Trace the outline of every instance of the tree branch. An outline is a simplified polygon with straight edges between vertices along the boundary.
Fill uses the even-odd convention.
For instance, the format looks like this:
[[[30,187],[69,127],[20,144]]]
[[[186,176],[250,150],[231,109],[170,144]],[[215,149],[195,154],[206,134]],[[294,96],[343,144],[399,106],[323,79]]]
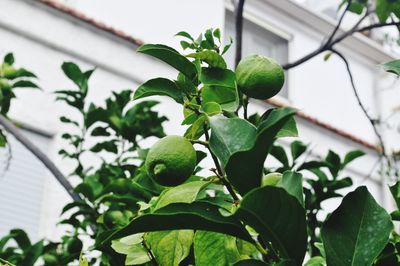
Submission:
[[[359,28],[359,26],[373,11],[368,10],[357,22],[351,29],[347,31],[335,38],[334,37],[340,27],[343,17],[346,12],[347,8],[346,9],[334,30],[328,38],[328,40],[315,50],[295,61],[287,64],[282,67],[286,70],[291,69],[304,63],[325,51],[331,50],[334,46],[353,34],[357,32],[359,33],[373,29],[378,28],[389,26],[400,26],[400,22],[395,22],[395,21],[384,23],[377,23],[366,26]]]
[[[352,88],[358,104],[369,121],[374,131],[376,136],[378,139],[381,150],[381,155],[385,157],[385,158],[389,163],[389,158],[387,158],[384,141],[383,140],[382,136],[379,131],[376,124],[376,119],[372,118],[369,114],[366,108],[362,102],[355,85],[354,79],[348,62],[346,58],[339,52],[337,50],[331,49],[332,52],[340,57],[344,63],[349,76]]]
[[[66,190],[73,200],[78,201],[84,200],[78,194],[73,191],[73,187],[60,171],[50,159],[40,150],[29,140],[23,135],[15,125],[2,115],[0,115],[0,125],[2,125],[6,131],[7,131],[11,134],[21,143],[34,155],[42,162],[45,166],[54,176],[57,180]]]
[[[235,66],[237,66],[242,56],[242,43],[243,23],[243,12],[245,0],[238,0],[238,2],[235,7],[235,38],[236,42],[235,51]]]

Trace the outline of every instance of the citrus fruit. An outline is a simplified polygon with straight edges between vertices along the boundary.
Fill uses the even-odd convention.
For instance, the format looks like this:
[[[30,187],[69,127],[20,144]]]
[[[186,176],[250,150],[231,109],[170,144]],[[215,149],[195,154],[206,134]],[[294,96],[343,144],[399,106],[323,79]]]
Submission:
[[[196,153],[191,143],[186,138],[179,136],[166,136],[154,144],[149,151],[145,163],[146,168],[149,176],[155,180],[158,183],[164,186],[175,186],[180,184],[187,180],[193,172],[195,168],[197,159],[196,158]]]
[[[73,238],[69,240],[68,239],[67,246],[67,251],[71,254],[78,253],[82,251],[82,249],[83,245],[81,240],[77,238]]]
[[[110,228],[115,226],[116,225],[124,225],[126,220],[124,215],[121,211],[117,210],[112,210],[104,213],[103,220],[104,224]]]
[[[282,67],[273,59],[260,55],[253,54],[241,60],[236,69],[237,84],[240,91],[250,97],[258,99],[267,99],[272,97],[279,93],[284,83],[284,72]]]
[[[282,174],[277,172],[273,172],[266,175],[262,178],[262,186],[276,186],[282,178]]]

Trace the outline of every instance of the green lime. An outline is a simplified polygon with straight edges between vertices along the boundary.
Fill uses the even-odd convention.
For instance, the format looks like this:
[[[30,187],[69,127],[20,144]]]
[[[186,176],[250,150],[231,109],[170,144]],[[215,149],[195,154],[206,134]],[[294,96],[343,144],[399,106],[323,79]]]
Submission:
[[[282,67],[274,60],[264,56],[253,54],[241,60],[236,69],[237,84],[240,91],[250,97],[264,100],[272,97],[279,93],[284,83],[284,72]]]
[[[112,210],[104,213],[103,220],[104,224],[108,227],[111,228],[117,225],[124,225],[126,220],[125,217],[125,216],[121,211],[117,210]]]
[[[164,186],[175,186],[180,184],[187,180],[190,177],[194,170],[197,162],[196,153],[191,143],[186,138],[179,136],[166,136],[153,145],[149,151],[145,163],[148,175],[158,183]]]
[[[67,243],[67,251],[71,254],[80,253],[82,251],[83,245],[81,240],[77,238],[71,238]]]
[[[273,172],[266,175],[262,178],[262,186],[276,186],[282,178],[282,174],[277,172]]]

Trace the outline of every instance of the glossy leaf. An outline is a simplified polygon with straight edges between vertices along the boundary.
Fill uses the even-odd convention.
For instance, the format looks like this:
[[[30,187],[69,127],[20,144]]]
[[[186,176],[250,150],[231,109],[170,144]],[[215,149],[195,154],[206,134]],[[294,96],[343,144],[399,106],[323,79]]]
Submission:
[[[237,152],[231,156],[226,165],[226,171],[228,179],[239,192],[244,195],[252,189],[261,186],[261,179],[265,160],[274,142],[279,131],[296,112],[293,108],[283,108],[272,111],[272,112],[267,119],[260,124],[257,130],[256,140],[253,146],[249,149]]]
[[[354,191],[345,196],[340,206],[331,214],[323,225],[321,230],[321,234],[327,258],[327,264],[333,266],[366,265],[371,265],[375,259],[388,243],[390,234],[393,228],[390,216],[383,208],[379,206],[366,187],[359,187]]]
[[[156,210],[166,206],[172,203],[190,203],[194,201],[201,190],[209,184],[209,182],[203,181],[192,181],[194,182],[189,182],[166,190],[161,194],[159,199],[155,207]]]
[[[201,60],[205,62],[210,66],[208,67],[216,68],[225,69],[227,66],[225,61],[221,55],[220,55],[216,52],[212,50],[202,50],[202,51],[195,53],[194,53],[187,55],[187,57],[196,58]]]
[[[222,109],[220,105],[218,103],[214,102],[208,102],[204,104],[203,104],[202,108],[205,113],[210,116],[213,116],[222,113]]]
[[[238,108],[239,104],[239,99],[237,90],[236,85],[235,74],[231,71],[226,69],[210,68],[202,68],[200,77],[200,81],[204,84],[204,88],[202,90],[202,94],[203,103],[212,102],[219,103],[223,110],[234,112]]]
[[[400,60],[394,60],[385,63],[381,65],[384,70],[390,73],[391,73],[395,74],[399,76],[400,74]]]
[[[346,154],[344,159],[341,165],[341,169],[342,169],[349,164],[349,163],[358,158],[365,155],[365,152],[364,152],[360,150],[353,150],[355,151],[351,151]]]
[[[248,193],[243,199],[238,209],[234,215],[242,220],[245,224],[250,226],[259,233],[264,243],[271,242],[273,246],[279,253],[281,258],[294,261],[297,265],[301,265],[304,258],[307,246],[307,231],[305,211],[297,199],[289,194],[282,188],[270,186],[257,188]]]
[[[230,265],[241,259],[238,249],[236,245],[236,238],[231,236],[219,233],[206,231],[202,231],[198,230],[195,234],[194,241],[194,247],[195,265],[198,266],[210,266],[208,265],[221,266]]]
[[[186,258],[189,254],[191,245],[192,245],[194,233],[193,230],[171,230],[173,231],[168,231],[152,232],[147,234],[145,238],[147,243],[151,249],[159,265],[165,265],[178,266],[182,260]]]
[[[304,202],[303,187],[302,182],[303,184],[302,174],[297,172],[287,171],[285,171],[282,176],[282,179],[278,182],[277,186],[280,187],[284,188],[288,193],[296,198],[303,207],[304,207]]]
[[[256,128],[251,124],[244,119],[236,118],[227,118],[219,116],[217,117],[213,117],[209,119],[211,130],[211,135],[209,144],[212,152],[220,159],[223,165],[226,165],[230,157],[234,154],[239,151],[248,150],[252,148],[254,144],[256,137]]]
[[[170,204],[163,208],[157,210],[153,213],[140,216],[132,220],[128,225],[114,233],[99,244],[104,244],[111,240],[119,238],[124,236],[142,232],[150,232],[166,230],[186,229],[201,230],[220,232],[241,238],[250,242],[254,242],[251,237],[241,223],[233,217],[222,216],[219,210],[219,206],[214,205],[207,202],[195,202],[191,203],[178,203]]]
[[[306,146],[303,142],[296,140],[290,144],[290,150],[292,154],[293,160],[294,161],[298,159],[307,149],[307,144]]]
[[[134,99],[138,99],[146,97],[155,95],[168,96],[175,100],[178,103],[183,103],[183,96],[182,91],[178,88],[174,82],[168,79],[162,78],[156,78],[147,81],[138,87],[134,95]]]
[[[153,56],[154,57],[168,64],[182,73],[186,76],[191,80],[195,80],[197,75],[197,71],[195,65],[191,62],[184,56],[174,49],[168,46],[159,44],[144,44],[137,49],[138,52]]]
[[[389,187],[391,193],[393,197],[393,199],[394,199],[398,209],[400,209],[400,181],[397,182],[393,185]]]

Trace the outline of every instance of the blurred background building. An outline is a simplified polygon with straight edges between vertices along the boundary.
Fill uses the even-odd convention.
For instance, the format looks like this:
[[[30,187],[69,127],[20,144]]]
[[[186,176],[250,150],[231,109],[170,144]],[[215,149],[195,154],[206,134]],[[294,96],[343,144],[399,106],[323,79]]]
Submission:
[[[57,151],[65,145],[59,134],[69,129],[58,121],[59,115],[74,115],[68,107],[55,101],[53,91],[72,87],[72,83],[63,76],[60,66],[65,61],[74,61],[84,68],[98,67],[90,83],[90,99],[99,104],[114,90],[133,89],[146,80],[158,76],[175,77],[175,71],[158,61],[134,52],[141,43],[164,43],[179,49],[179,39],[172,36],[182,30],[197,35],[209,28],[222,28],[225,42],[234,34],[233,3],[228,0],[150,0],[142,1],[120,0],[66,0],[62,1],[38,0],[0,0],[0,56],[13,51],[19,65],[29,68],[40,78],[39,84],[45,91],[25,91],[18,94],[18,99],[13,102],[10,117],[22,124],[22,129],[67,175],[73,166],[58,156]],[[368,154],[349,166],[348,174],[356,178],[357,185],[366,184],[379,202],[390,209],[392,205],[386,184],[391,180],[384,180],[378,173],[370,174],[378,158],[375,148],[377,141],[370,124],[361,111],[353,94],[345,67],[340,59],[333,55],[327,62],[321,55],[287,72],[285,88],[273,101],[278,104],[288,104],[298,108],[302,112],[298,117],[300,139],[312,145],[314,156],[323,156],[330,148],[342,155],[353,149],[362,149]],[[339,0],[253,0],[245,2],[243,54],[257,53],[272,57],[283,63],[291,62],[317,48],[321,42],[335,27]],[[2,150],[0,160],[0,236],[15,227],[23,228],[35,239],[42,237],[56,238],[62,227],[56,227],[62,207],[70,200],[67,194],[38,160],[10,137],[11,154],[8,150]],[[384,74],[377,65],[397,58],[396,50],[389,42],[382,42],[391,34],[391,30],[373,32],[372,37],[356,34],[348,38],[337,47],[349,60],[361,98],[373,116],[383,118],[391,117],[381,129],[386,143],[390,149],[400,149],[398,128],[399,114],[391,115],[400,104],[399,84],[393,75]],[[171,119],[166,124],[166,133],[179,134],[185,131],[180,125],[183,111],[169,99],[159,98],[163,102],[157,109]],[[270,107],[267,103],[253,100],[249,113],[262,112]],[[344,28],[351,26],[356,16],[351,14],[344,20]],[[227,55],[228,63],[233,66],[233,48]],[[332,203],[328,208],[333,208],[336,203]]]

